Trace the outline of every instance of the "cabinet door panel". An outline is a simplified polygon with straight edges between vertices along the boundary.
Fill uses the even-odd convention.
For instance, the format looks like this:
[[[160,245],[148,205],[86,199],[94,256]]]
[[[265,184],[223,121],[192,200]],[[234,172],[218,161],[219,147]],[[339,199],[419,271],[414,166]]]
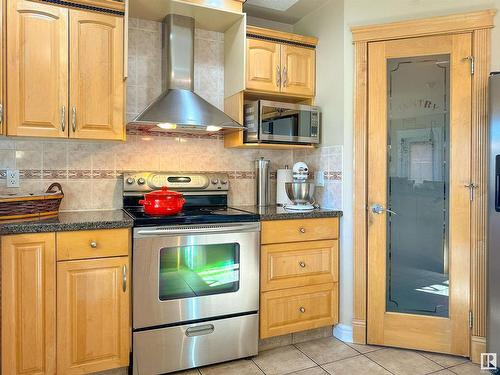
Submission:
[[[7,50],[7,90],[10,94],[6,110],[9,115],[8,135],[51,137],[67,137],[67,128],[63,123],[63,107],[67,108],[68,88],[68,10],[49,5],[34,3],[30,1],[13,0],[8,2],[7,17],[7,32],[9,48]]]
[[[281,55],[282,79],[282,87],[281,91],[284,93],[303,96],[315,96],[315,50],[313,49],[288,45],[282,45]]]
[[[55,234],[51,233],[3,236],[1,242],[2,276],[2,374],[45,374],[50,375],[55,374],[56,362],[55,342],[56,338],[56,303]]]
[[[275,92],[279,92],[280,90],[279,74],[280,68],[280,45],[276,43],[255,39],[248,38],[247,41],[247,69],[246,89],[249,90]]]
[[[129,308],[128,257],[115,257],[101,259],[58,262],[57,267],[57,306],[58,310],[57,331],[57,368],[59,374],[80,374],[100,371],[127,366],[129,357]]]
[[[5,94],[5,44],[5,17],[5,11],[6,1],[0,0],[0,135],[5,135],[5,100],[4,102]]]
[[[70,10],[70,71],[71,85],[70,89],[71,123],[70,137],[75,138],[98,139],[124,139],[124,117],[123,45],[123,18],[107,15]]]

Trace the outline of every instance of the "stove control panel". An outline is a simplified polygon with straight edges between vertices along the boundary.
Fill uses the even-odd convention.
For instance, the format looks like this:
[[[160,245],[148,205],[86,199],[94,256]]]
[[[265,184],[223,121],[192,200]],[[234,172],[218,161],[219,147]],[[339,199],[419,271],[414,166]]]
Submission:
[[[124,192],[147,192],[160,189],[166,185],[169,189],[181,191],[222,191],[227,192],[229,188],[228,175],[221,173],[209,173],[205,174],[189,173],[148,172],[124,172]]]

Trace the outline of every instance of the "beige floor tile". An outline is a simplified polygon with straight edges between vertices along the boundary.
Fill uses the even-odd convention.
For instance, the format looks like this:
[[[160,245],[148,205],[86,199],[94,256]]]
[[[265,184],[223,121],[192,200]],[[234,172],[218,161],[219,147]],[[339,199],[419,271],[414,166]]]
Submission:
[[[323,365],[323,367],[329,374],[336,375],[370,374],[371,375],[392,375],[386,370],[363,355],[358,355],[358,356],[349,358]]]
[[[262,372],[252,360],[244,360],[233,361],[215,365],[201,368],[200,369],[202,375],[262,375]]]
[[[431,375],[455,375],[455,374],[447,369],[443,369],[445,370],[441,370],[437,372],[432,373]]]
[[[285,374],[309,368],[315,366],[315,363],[312,361],[305,355],[293,346],[286,346],[261,352],[258,356],[253,359],[259,368],[267,375],[278,375]]]
[[[181,371],[169,374],[172,375],[200,375],[200,373],[198,369],[191,369],[189,370]]]
[[[371,345],[367,345],[350,343],[345,343],[357,351],[363,354],[377,350],[383,349],[383,347]]]
[[[395,349],[383,349],[372,352],[366,354],[366,356],[379,364],[395,375],[422,375],[431,373],[442,369],[442,367],[414,351]]]
[[[467,363],[456,366],[449,368],[449,370],[455,374],[462,375],[482,375],[491,374],[489,371],[485,370],[481,371],[479,365],[474,364],[470,362],[467,362]]]
[[[351,357],[358,355],[358,352],[334,337],[330,337],[297,344],[296,345],[299,349],[314,361],[319,364],[323,364]]]
[[[315,367],[310,368],[294,372],[287,375],[328,375],[328,373],[320,367],[319,366],[315,366]]]
[[[468,362],[468,359],[463,357],[449,355],[436,353],[424,352],[419,352],[420,354],[433,361],[446,368],[458,365],[463,363]]]

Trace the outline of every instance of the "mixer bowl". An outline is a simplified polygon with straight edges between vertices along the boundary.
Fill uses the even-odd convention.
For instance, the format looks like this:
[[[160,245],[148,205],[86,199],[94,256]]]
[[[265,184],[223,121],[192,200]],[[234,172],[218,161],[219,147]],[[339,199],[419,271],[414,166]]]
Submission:
[[[298,204],[302,204],[313,203],[314,199],[313,197],[315,189],[315,182],[304,181],[300,182],[285,182],[285,189],[288,197],[293,203]]]

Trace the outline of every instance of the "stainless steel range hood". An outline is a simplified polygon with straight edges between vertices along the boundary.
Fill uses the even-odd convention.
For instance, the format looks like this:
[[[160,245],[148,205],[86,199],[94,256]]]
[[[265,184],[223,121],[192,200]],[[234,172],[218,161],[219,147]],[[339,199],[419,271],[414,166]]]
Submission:
[[[156,99],[134,119],[133,123],[143,125],[153,125],[151,130],[186,131],[215,131],[227,129],[244,129],[244,127],[217,108],[209,103],[194,92],[194,18],[174,14],[170,14],[164,19],[163,26],[162,71],[162,83],[163,93]]]

